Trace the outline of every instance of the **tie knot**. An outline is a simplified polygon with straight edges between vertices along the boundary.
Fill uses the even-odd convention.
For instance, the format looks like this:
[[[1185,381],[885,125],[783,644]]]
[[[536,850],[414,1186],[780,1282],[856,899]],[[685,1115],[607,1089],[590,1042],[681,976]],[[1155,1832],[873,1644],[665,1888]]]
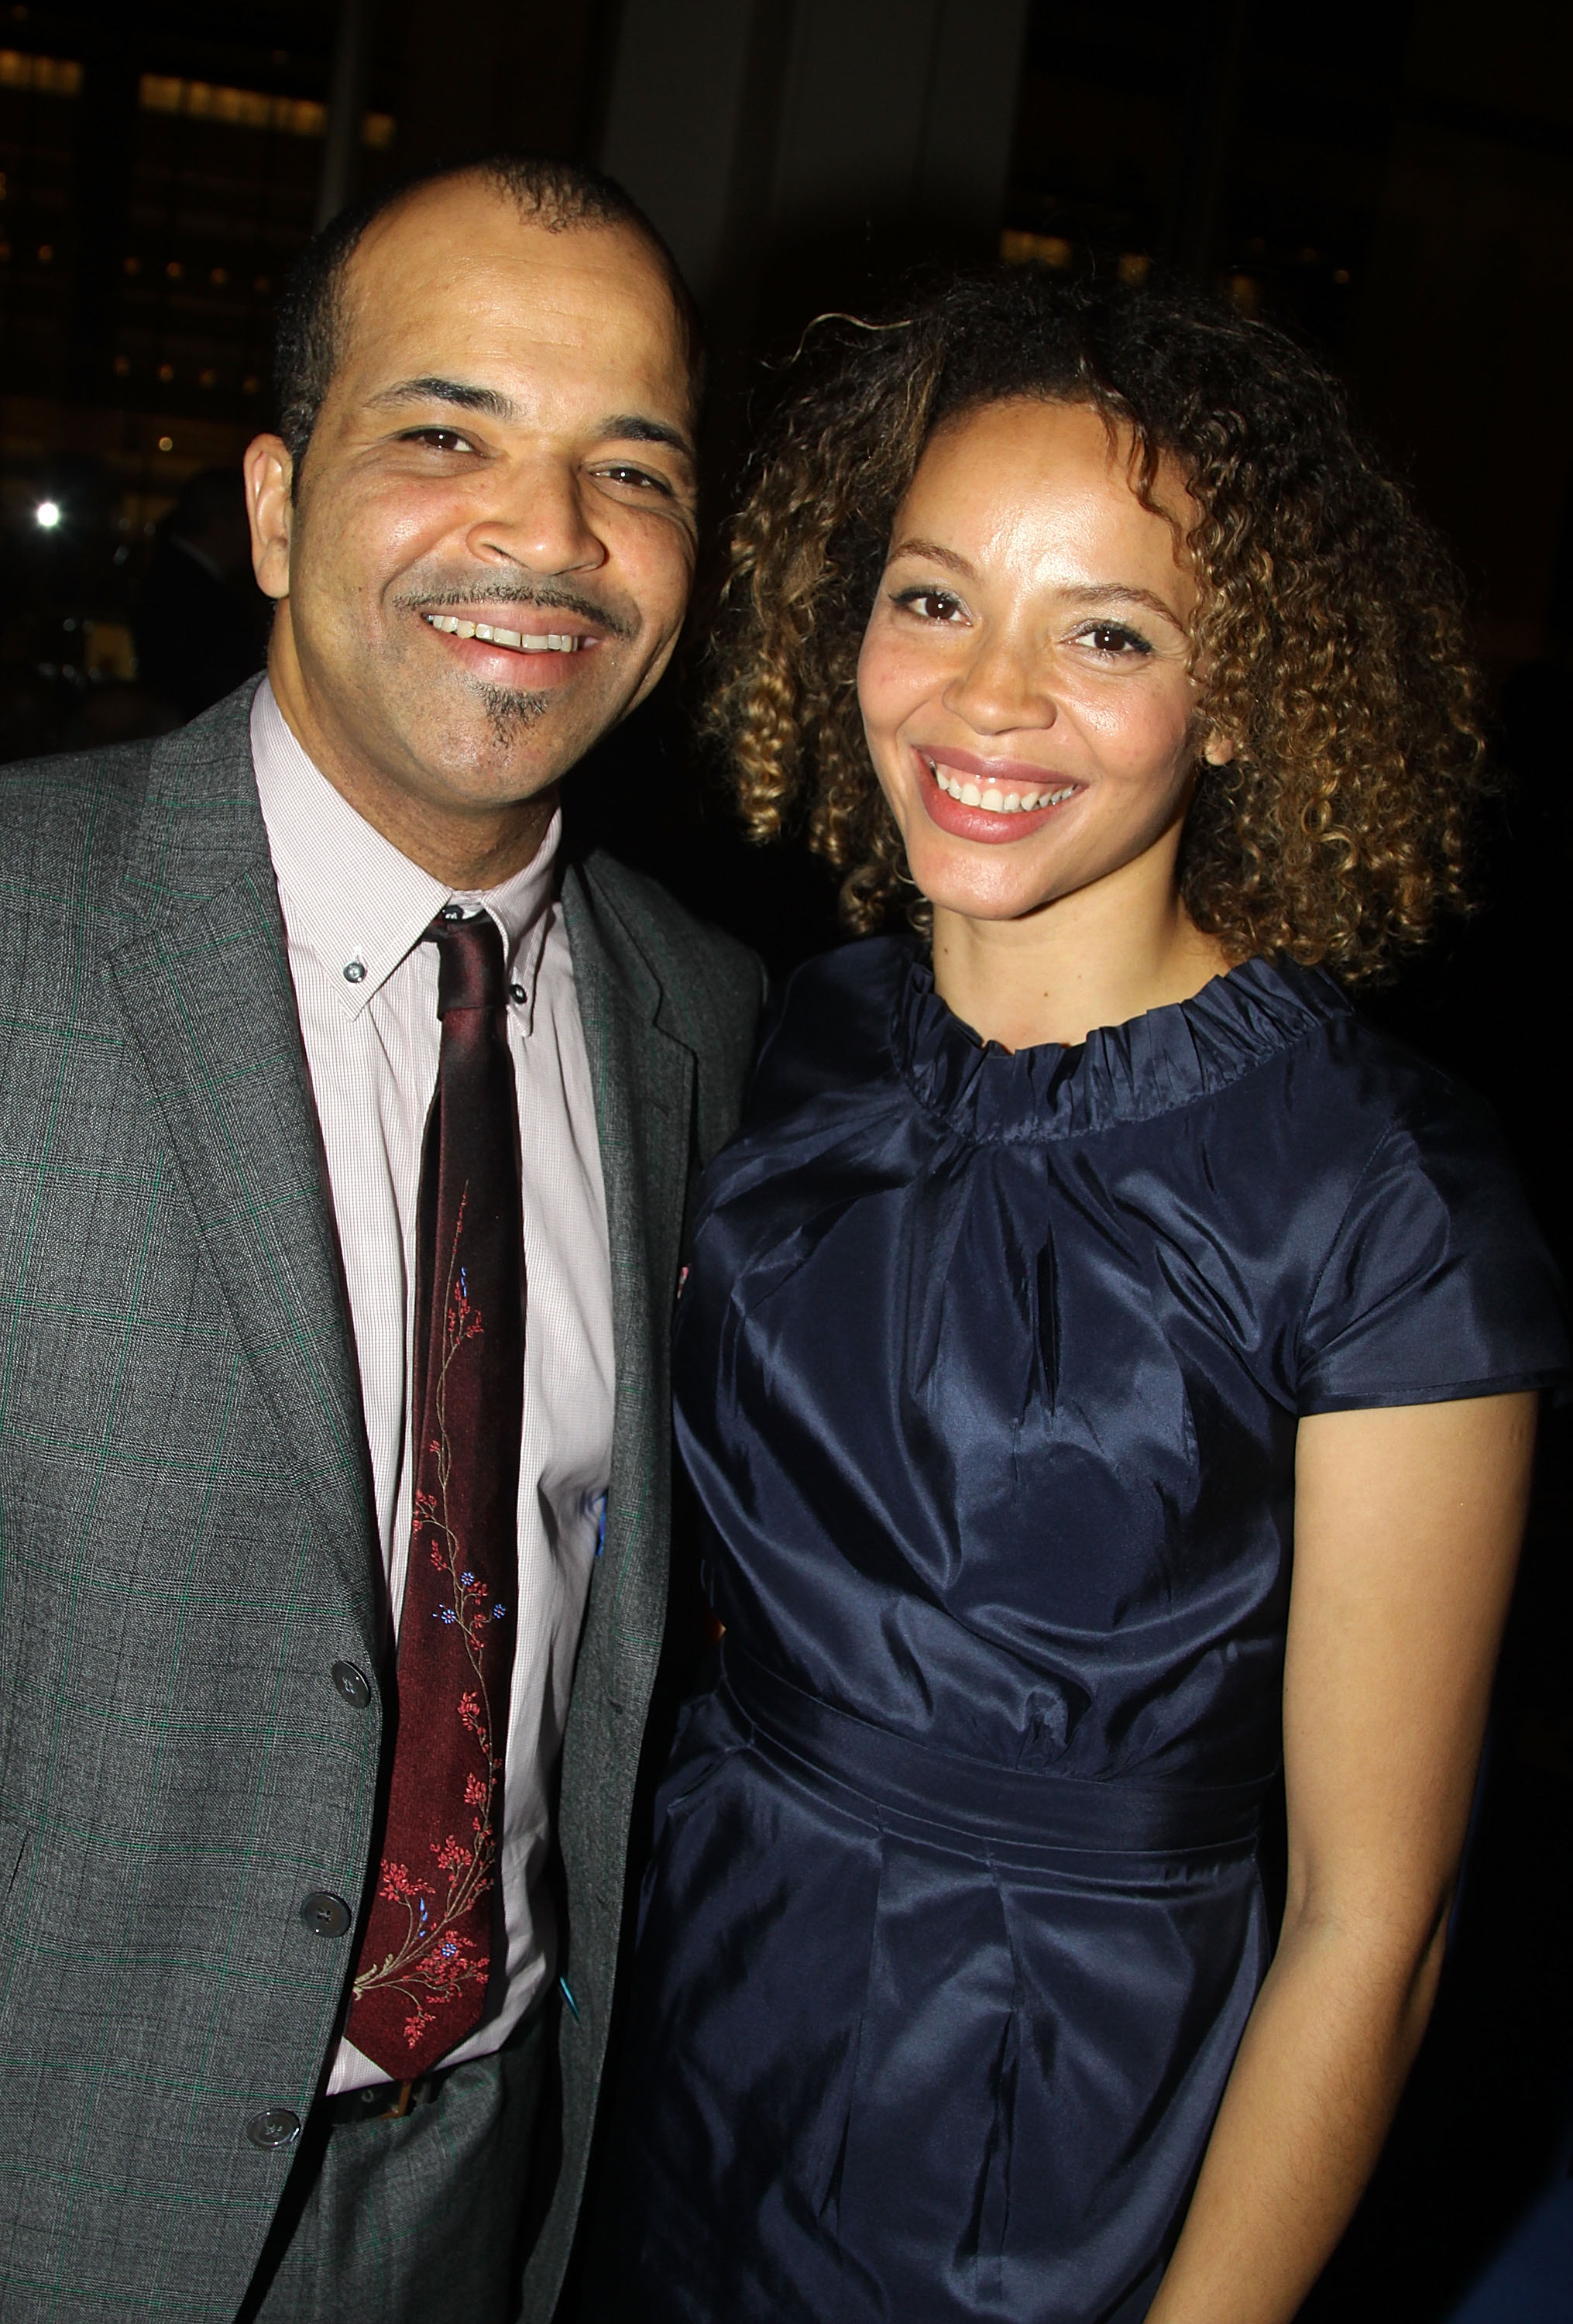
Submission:
[[[504,955],[500,932],[488,913],[482,912],[471,918],[451,919],[440,915],[426,930],[424,938],[438,947],[439,967],[437,1014],[440,1019],[455,1010],[488,1010],[503,1007],[506,996]]]

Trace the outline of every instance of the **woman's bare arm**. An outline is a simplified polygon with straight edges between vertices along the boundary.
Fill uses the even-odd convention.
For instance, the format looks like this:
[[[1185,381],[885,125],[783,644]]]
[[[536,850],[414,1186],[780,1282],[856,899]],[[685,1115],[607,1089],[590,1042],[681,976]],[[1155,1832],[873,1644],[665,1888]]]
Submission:
[[[1294,1560],[1283,1697],[1290,1878],[1282,1939],[1238,2052],[1181,2239],[1149,2316],[1149,2324],[1288,2324],[1336,2244],[1373,2167],[1431,2007],[1527,1498],[1537,1399],[1510,1396],[1310,1417],[1300,1425],[1297,1454]]]

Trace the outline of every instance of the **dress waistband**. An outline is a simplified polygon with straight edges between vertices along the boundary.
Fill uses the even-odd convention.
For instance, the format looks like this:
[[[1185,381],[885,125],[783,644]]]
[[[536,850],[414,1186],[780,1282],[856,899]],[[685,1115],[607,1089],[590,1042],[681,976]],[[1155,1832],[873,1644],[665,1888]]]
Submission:
[[[831,1706],[787,1682],[728,1641],[722,1647],[720,1691],[738,1717],[767,1744],[773,1744],[871,1803],[929,1823],[956,1826],[979,1838],[1102,1853],[1155,1853],[1243,1849],[1255,1840],[1267,1784],[1257,1781],[1230,1785],[1192,1786],[1141,1784],[1120,1778],[1089,1780],[1041,1770],[1020,1770],[947,1754]]]

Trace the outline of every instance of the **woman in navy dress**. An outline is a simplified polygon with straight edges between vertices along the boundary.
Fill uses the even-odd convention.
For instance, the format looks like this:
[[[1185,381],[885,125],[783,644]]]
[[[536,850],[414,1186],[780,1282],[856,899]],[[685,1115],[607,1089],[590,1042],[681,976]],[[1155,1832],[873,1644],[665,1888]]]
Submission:
[[[855,926],[915,901],[918,935],[871,936],[794,976],[759,1062],[749,1120],[704,1183],[676,1340],[680,1444],[708,1526],[708,1589],[725,1631],[716,1683],[688,1707],[657,1805],[599,2315],[682,2324],[1279,2324],[1293,2316],[1367,2178],[1432,2001],[1526,1489],[1536,1392],[1566,1360],[1550,1268],[1483,1109],[1354,1014],[1343,988],[1416,940],[1453,899],[1479,752],[1446,560],[1352,437],[1335,388],[1282,339],[1210,308],[1019,275],[960,282],[892,328],[855,334],[786,408],[739,524],[722,719],[758,830],[796,812],[839,865]],[[1274,1924],[1256,1852],[1281,1780],[1287,1806],[1287,1903]]]

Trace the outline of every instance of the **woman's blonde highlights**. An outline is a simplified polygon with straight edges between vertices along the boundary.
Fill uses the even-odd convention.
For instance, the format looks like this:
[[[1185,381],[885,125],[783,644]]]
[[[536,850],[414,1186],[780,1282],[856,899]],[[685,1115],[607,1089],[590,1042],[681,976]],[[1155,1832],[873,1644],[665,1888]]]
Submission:
[[[796,828],[842,875],[842,915],[856,932],[872,930],[910,902],[902,847],[865,749],[856,696],[857,657],[896,512],[935,429],[979,407],[1023,396],[1087,403],[1130,441],[1135,486],[1150,506],[1160,460],[1176,460],[1196,512],[1188,543],[1200,589],[1193,642],[1206,727],[1228,739],[1233,759],[1202,769],[1182,853],[1182,886],[1191,917],[1236,959],[1265,952],[1329,965],[1350,980],[1370,974],[1429,935],[1440,912],[1462,901],[1467,825],[1483,781],[1482,748],[1458,586],[1438,540],[1354,434],[1335,383],[1279,334],[1196,300],[1000,272],[957,280],[876,335],[843,318],[823,320],[752,469],[731,540],[708,720],[727,745],[745,825],[760,841]]]

